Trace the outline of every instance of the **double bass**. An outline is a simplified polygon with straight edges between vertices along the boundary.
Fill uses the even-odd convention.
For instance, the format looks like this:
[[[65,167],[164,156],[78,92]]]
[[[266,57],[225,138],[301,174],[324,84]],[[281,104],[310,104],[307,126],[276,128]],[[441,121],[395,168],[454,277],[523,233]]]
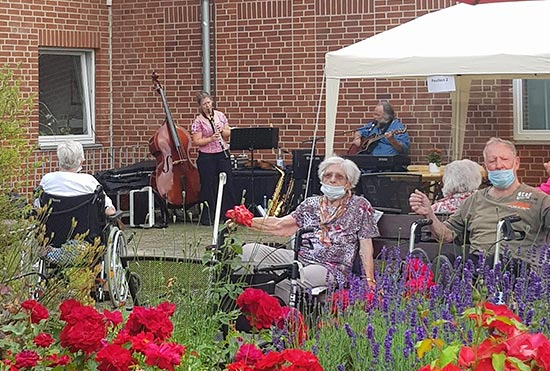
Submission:
[[[150,184],[160,197],[173,207],[191,206],[199,201],[200,181],[197,166],[191,162],[189,155],[189,146],[191,142],[191,138],[188,132],[175,124],[170,110],[164,90],[158,79],[158,75],[153,71],[152,79],[156,89],[161,97],[166,117],[162,125],[148,142],[150,152],[156,159],[156,168],[150,179]]]

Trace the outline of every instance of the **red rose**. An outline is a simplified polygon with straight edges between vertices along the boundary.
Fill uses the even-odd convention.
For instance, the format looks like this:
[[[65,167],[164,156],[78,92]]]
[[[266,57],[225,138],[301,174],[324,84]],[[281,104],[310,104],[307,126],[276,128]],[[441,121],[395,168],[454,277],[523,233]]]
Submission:
[[[23,350],[15,355],[15,367],[18,368],[30,368],[35,367],[39,359],[39,355],[34,351],[27,350]]]
[[[34,344],[35,344],[40,347],[44,347],[45,348],[50,346],[54,341],[53,337],[50,334],[46,333],[39,333],[34,339]]]
[[[246,226],[251,227],[252,225],[252,220],[254,216],[244,205],[236,205],[233,209],[227,210],[225,216],[230,219],[237,224]]]
[[[163,341],[172,335],[173,325],[169,317],[174,313],[175,305],[166,303],[161,303],[158,307],[154,308],[135,307],[129,317],[124,329],[130,336],[135,336],[141,332],[152,333],[155,339],[159,341]]]
[[[462,369],[456,365],[449,363],[440,370],[443,371],[462,371]]]
[[[241,362],[247,365],[253,365],[264,356],[261,350],[257,348],[254,344],[244,344],[240,346],[240,347],[235,356],[235,362]]]
[[[540,333],[533,334],[529,333],[523,333],[523,334],[516,336],[508,338],[504,343],[506,351],[507,356],[518,358],[522,361],[527,361],[532,359],[536,357],[537,352],[537,348],[546,342],[547,343],[548,341],[544,335]]]
[[[476,358],[476,356],[474,350],[470,347],[464,346],[459,350],[458,361],[459,365],[463,367],[469,367],[472,365]]]
[[[136,335],[137,336],[130,337],[130,340],[132,345],[132,349],[137,352],[144,353],[146,348],[149,343],[154,342],[154,336],[152,333],[148,332],[142,332]]]
[[[256,365],[255,370],[279,370],[283,369],[281,366],[285,363],[285,359],[280,352],[273,351],[266,354],[262,359],[258,361]]]
[[[167,370],[174,371],[174,366],[181,364],[181,356],[185,351],[185,347],[179,344],[173,343],[165,343],[158,345],[154,343],[149,343],[146,348],[144,353],[146,357],[145,362],[147,365],[156,366],[159,368]]]
[[[49,355],[46,357],[47,363],[47,365],[51,367],[60,366],[64,366],[70,363],[71,359],[68,355],[59,356],[58,354],[51,354],[53,355]]]
[[[535,360],[538,365],[544,370],[550,370],[550,343],[549,341],[545,341],[537,348],[537,352],[535,356]]]
[[[61,304],[60,308],[61,312],[60,319],[65,321],[66,325],[61,332],[60,337],[60,341],[61,345],[68,348],[73,352],[80,350],[89,354],[98,350],[101,348],[101,342],[105,337],[107,333],[104,317],[93,308],[89,306],[85,306],[75,300],[70,299]]]
[[[310,352],[298,349],[286,349],[282,351],[281,355],[283,359],[293,365],[287,369],[292,370],[298,370],[319,371],[323,371],[323,369],[319,363],[317,357]]]
[[[277,319],[281,316],[281,308],[278,300],[275,298],[269,295],[263,290],[251,288],[246,288],[239,296],[236,303],[249,321],[251,325],[255,327],[259,330],[265,328],[269,328],[273,323]]]
[[[412,295],[419,292],[423,293],[427,291],[435,284],[433,280],[433,273],[429,267],[421,260],[417,258],[411,258],[407,263],[405,270],[406,279],[405,286],[407,288],[406,295]]]
[[[68,365],[71,361],[71,359],[68,355],[64,355],[60,356],[57,354],[53,354],[46,357],[49,362],[49,366],[53,367],[58,366],[63,366]]]
[[[227,371],[254,371],[257,369],[254,367],[249,365],[244,361],[240,360],[242,361],[235,362],[230,364],[226,366]]]
[[[132,356],[130,351],[118,345],[110,344],[100,350],[96,355],[95,359],[98,363],[98,369],[101,371],[127,371],[131,369],[129,368],[137,363],[137,362]]]
[[[337,315],[339,311],[344,312],[348,308],[349,304],[349,294],[348,290],[344,289],[343,289],[335,291],[332,295],[330,301],[331,303],[331,312],[333,315]]]
[[[515,314],[505,305],[497,305],[489,302],[485,302],[477,305],[478,311],[471,313],[467,317],[476,320],[479,326],[496,329],[502,333],[510,336],[518,331],[518,326],[521,326],[521,319]],[[478,312],[481,311],[481,314]]]
[[[47,309],[35,300],[25,300],[20,306],[27,311],[30,315],[31,323],[38,324],[41,320],[49,318],[49,313]]]
[[[104,309],[103,314],[108,323],[110,323],[114,326],[116,326],[121,323],[122,323],[123,319],[121,312],[117,310],[115,311],[110,311],[106,309]]]

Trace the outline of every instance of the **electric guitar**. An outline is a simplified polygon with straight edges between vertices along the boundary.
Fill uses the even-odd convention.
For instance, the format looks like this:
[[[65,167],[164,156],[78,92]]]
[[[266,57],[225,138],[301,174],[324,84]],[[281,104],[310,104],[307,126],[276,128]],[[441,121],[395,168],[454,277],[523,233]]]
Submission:
[[[348,155],[362,154],[366,154],[370,153],[369,147],[376,142],[384,138],[386,133],[382,134],[373,134],[367,137],[361,139],[361,145],[359,146],[352,144],[348,151]],[[395,135],[405,133],[408,129],[404,128],[403,129],[395,130],[387,132],[387,133]]]

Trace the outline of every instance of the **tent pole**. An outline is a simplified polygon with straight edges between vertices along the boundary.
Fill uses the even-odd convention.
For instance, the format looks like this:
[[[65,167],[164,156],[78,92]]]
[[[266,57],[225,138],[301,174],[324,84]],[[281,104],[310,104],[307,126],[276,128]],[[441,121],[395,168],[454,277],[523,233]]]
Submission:
[[[451,133],[451,160],[457,160],[463,158],[463,152],[466,121],[470,94],[471,78],[462,76],[457,76],[455,82],[456,88],[455,92],[451,92],[452,106]]]

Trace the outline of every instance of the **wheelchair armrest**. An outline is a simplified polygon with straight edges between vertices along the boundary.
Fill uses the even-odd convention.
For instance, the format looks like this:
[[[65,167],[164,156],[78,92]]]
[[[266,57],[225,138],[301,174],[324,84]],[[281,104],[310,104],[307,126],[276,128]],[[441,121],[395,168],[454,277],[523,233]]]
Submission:
[[[110,222],[116,221],[116,220],[121,218],[125,212],[118,210],[113,215],[107,216],[107,220]]]
[[[277,271],[290,269],[292,268],[294,263],[293,263],[288,264],[273,265],[259,268],[255,267],[254,269],[254,273],[271,272]]]

